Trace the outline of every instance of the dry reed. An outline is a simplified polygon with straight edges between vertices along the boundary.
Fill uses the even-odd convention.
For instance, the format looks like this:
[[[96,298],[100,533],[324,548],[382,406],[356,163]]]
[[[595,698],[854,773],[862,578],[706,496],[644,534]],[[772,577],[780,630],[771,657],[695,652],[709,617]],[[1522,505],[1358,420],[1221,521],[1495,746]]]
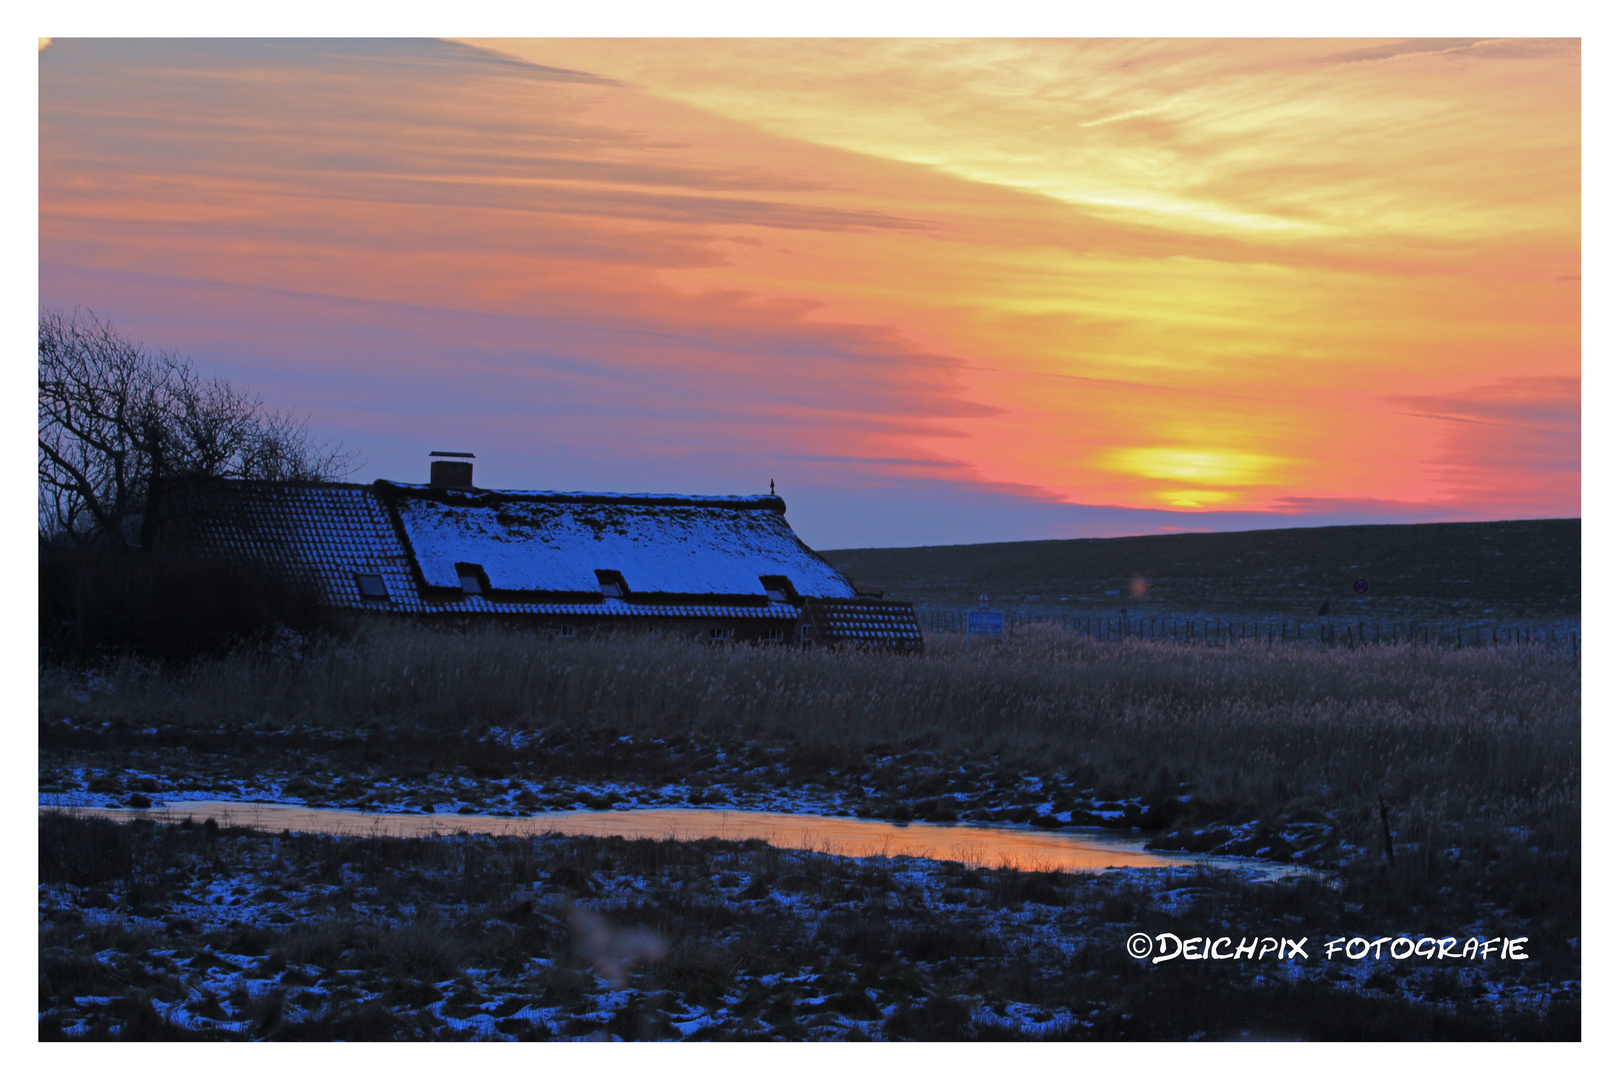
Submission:
[[[307,648],[299,658],[259,651],[199,662],[178,673],[126,660],[87,680],[51,671],[42,676],[41,718],[115,719],[134,725],[241,729],[436,729],[481,734],[500,729],[594,728],[658,738],[686,734],[819,748],[834,761],[908,746],[998,759],[1005,765],[1128,786],[1122,793],[1161,794],[1185,783],[1204,800],[1237,806],[1364,805],[1379,793],[1451,820],[1482,814],[1513,818],[1579,802],[1580,672],[1566,660],[1507,648],[1454,650],[1390,647],[1332,651],[1251,643],[1215,648],[1138,641],[1098,642],[1038,626],[1003,646],[965,650],[958,639],[937,638],[921,656],[765,647],[714,647],[681,639],[641,636],[562,641],[501,627],[465,631],[381,623],[348,641]]]

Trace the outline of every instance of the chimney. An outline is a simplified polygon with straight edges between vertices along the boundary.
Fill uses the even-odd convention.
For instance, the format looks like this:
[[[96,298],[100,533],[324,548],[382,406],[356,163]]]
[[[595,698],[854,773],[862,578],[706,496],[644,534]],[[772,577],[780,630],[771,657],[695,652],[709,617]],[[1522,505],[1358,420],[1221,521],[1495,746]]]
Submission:
[[[430,453],[430,485],[437,487],[468,489],[473,488],[473,464],[474,454],[465,452],[455,452],[435,451]]]

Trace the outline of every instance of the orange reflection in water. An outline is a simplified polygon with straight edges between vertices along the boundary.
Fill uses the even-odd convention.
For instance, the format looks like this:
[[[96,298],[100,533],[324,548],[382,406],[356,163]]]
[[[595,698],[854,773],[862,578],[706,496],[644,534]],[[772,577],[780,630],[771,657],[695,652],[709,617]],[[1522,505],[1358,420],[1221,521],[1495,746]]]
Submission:
[[[1199,865],[1260,870],[1275,874],[1299,872],[1298,868],[1252,859],[1231,859],[1147,852],[1141,842],[1099,834],[1048,832],[1010,826],[922,824],[898,825],[880,821],[816,815],[692,809],[557,812],[522,818],[484,815],[381,813],[252,802],[188,801],[150,810],[84,807],[73,811],[123,821],[147,818],[163,821],[214,818],[222,825],[329,834],[423,837],[464,833],[497,836],[531,836],[552,833],[644,839],[758,839],[776,847],[858,857],[907,856],[956,861],[977,867],[1094,873],[1117,868],[1148,868]]]

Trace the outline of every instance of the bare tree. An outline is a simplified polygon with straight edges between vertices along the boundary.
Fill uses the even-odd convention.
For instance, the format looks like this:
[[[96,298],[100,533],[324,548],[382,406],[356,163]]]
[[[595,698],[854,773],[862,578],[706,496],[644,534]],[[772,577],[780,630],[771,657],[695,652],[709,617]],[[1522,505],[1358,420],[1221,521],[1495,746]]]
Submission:
[[[153,513],[166,487],[179,480],[201,477],[283,480],[329,480],[346,478],[354,457],[339,444],[316,444],[302,418],[266,408],[260,396],[237,388],[221,378],[199,376],[190,360],[170,353],[152,353],[120,334],[110,322],[76,309],[71,315],[52,309],[40,314],[38,404],[40,526],[42,535],[84,543],[100,540],[127,547],[136,543],[140,522]]]

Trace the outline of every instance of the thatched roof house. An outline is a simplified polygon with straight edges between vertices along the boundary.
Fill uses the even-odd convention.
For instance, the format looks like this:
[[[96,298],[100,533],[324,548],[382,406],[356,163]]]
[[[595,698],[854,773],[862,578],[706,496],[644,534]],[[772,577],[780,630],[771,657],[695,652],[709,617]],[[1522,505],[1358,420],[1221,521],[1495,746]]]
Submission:
[[[562,636],[613,628],[662,627],[724,640],[847,642],[920,650],[922,637],[910,604],[862,597],[847,579],[798,539],[785,518],[785,501],[776,495],[700,496],[479,489],[472,486],[470,462],[436,460],[430,484],[203,481],[178,487],[166,497],[158,543],[206,558],[263,563],[314,589],[332,606],[418,616],[515,618],[539,624]]]

